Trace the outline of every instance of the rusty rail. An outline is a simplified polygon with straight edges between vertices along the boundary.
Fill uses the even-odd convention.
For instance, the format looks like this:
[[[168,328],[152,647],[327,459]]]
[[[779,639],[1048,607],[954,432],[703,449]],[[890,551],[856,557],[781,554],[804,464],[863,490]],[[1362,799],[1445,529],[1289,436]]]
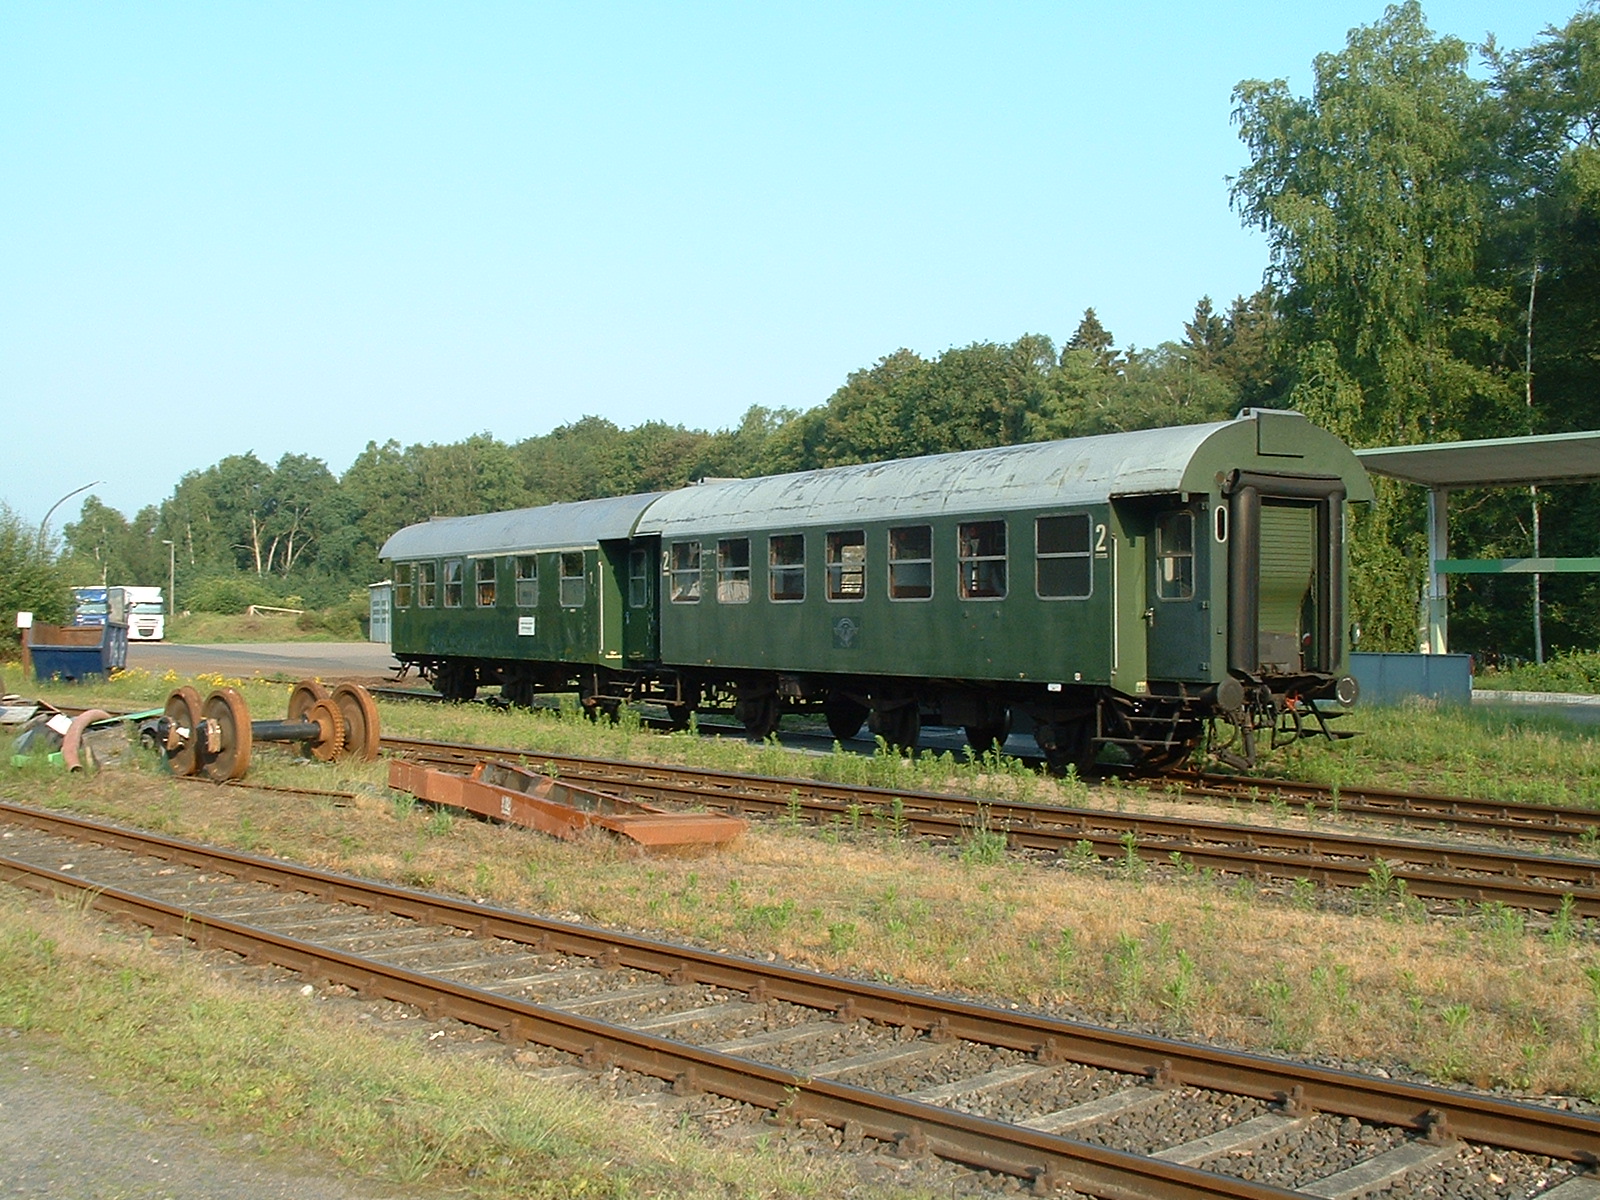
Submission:
[[[1600,1163],[1600,1119],[1512,1101],[1300,1064],[814,973],[461,901],[8,803],[0,803],[1,819],[405,917],[701,983],[841,1014],[1033,1053],[1043,1061],[1070,1061],[1295,1107],[1333,1113],[1583,1163]],[[761,1067],[752,1075],[742,1061],[440,980],[275,936],[268,950],[285,966],[409,1003],[461,1005],[450,1014],[515,1039],[534,1040],[598,1060],[615,1053],[618,1064],[790,1113],[833,1121],[856,1120],[885,1140],[923,1136],[929,1148],[952,1159],[1029,1178],[1052,1174],[1091,1191],[1105,1184],[1093,1171],[1119,1171],[1141,1158],[1097,1150],[1085,1160],[1079,1143],[898,1099]],[[5,878],[48,890],[87,889],[101,907],[229,948],[250,932],[209,916],[96,887],[90,880],[5,859]],[[1140,1195],[1285,1195],[1272,1189],[1251,1192],[1190,1190],[1218,1177],[1163,1165]],[[996,1131],[1008,1131],[998,1144],[988,1140]]]
[[[1310,881],[1329,887],[1358,888],[1368,885],[1380,860],[1386,873],[1420,900],[1495,904],[1552,913],[1569,904],[1573,916],[1600,917],[1600,860],[1564,858],[1463,845],[1448,845],[1342,833],[1301,831],[1063,806],[1049,806],[706,770],[394,737],[384,743],[393,752],[438,763],[470,764],[491,757],[512,757],[535,768],[555,770],[561,779],[635,798],[702,805],[734,813],[805,814],[812,821],[898,829],[926,837],[960,840],[979,828],[1004,834],[1011,846],[1061,853],[1086,842],[1097,857],[1118,860],[1127,854],[1130,833],[1141,861],[1173,863],[1251,876]]]

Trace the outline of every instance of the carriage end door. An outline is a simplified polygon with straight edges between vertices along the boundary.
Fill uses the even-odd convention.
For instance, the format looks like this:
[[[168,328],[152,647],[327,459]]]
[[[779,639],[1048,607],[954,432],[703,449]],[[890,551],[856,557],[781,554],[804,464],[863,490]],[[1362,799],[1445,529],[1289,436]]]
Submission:
[[[1145,613],[1148,677],[1153,680],[1206,680],[1212,676],[1210,622],[1210,575],[1203,513],[1194,504],[1158,510],[1149,544],[1149,571]]]

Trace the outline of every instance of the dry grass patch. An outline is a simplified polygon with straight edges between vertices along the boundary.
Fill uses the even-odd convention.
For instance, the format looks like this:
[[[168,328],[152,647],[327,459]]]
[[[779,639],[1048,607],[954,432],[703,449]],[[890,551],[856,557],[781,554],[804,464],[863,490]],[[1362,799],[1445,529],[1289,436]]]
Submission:
[[[1515,912],[1485,910],[1470,919],[1424,920],[1415,907],[1378,887],[1354,915],[1317,910],[1310,885],[1264,900],[1254,889],[1130,862],[1112,869],[1067,857],[1048,867],[995,856],[978,829],[966,848],[932,849],[886,837],[767,824],[724,853],[694,858],[644,858],[600,839],[571,845],[434,812],[386,791],[383,764],[298,765],[265,750],[251,770],[253,780],[349,788],[358,799],[336,802],[145,778],[135,787],[122,777],[52,785],[53,801],[172,831],[517,907],[637,929],[919,986],[954,990],[1251,1047],[1400,1066],[1455,1080],[1600,1096],[1600,958],[1591,929],[1569,920],[1545,935],[1529,933]],[[629,720],[613,728],[553,715],[403,704],[383,706],[386,729],[424,736],[620,758],[635,757],[790,775],[816,774],[913,790],[938,786],[1083,804],[1088,789],[1033,776],[1001,762],[802,755],[727,739],[648,733]],[[1300,774],[1370,782],[1423,782],[1432,790],[1495,794],[1496,785],[1546,774],[1539,788],[1589,803],[1600,793],[1600,753],[1587,738],[1459,711],[1416,709],[1373,714],[1368,737],[1331,746],[1306,745],[1280,760]],[[273,715],[287,701],[287,686],[246,682],[252,708]],[[1104,806],[1160,804],[1123,789],[1098,793]],[[112,686],[161,693],[169,683],[146,678]]]
[[[431,1192],[485,1198],[594,1196],[601,1198],[867,1195],[832,1168],[713,1146],[641,1118],[639,1111],[540,1083],[492,1064],[431,1055],[414,1042],[380,1035],[305,998],[229,985],[191,961],[176,961],[143,941],[65,907],[24,909],[13,893],[0,891],[0,1024],[57,1048],[94,1071],[97,1085],[135,1105],[168,1111],[210,1133],[255,1133],[271,1145],[316,1153],[352,1172]]]
[[[1340,914],[1259,896],[1255,889],[1133,864],[1110,868],[962,857],[958,849],[768,823],[722,854],[653,858],[600,838],[570,844],[435,811],[383,790],[381,764],[274,767],[300,783],[356,789],[350,801],[211,786],[130,771],[50,784],[49,802],[193,837],[523,909],[644,931],[817,967],[1256,1048],[1402,1067],[1447,1079],[1600,1096],[1600,950],[1571,922],[1560,936],[1530,934],[1512,912],[1485,913],[1475,920],[1423,920],[1412,905],[1375,894],[1364,913]]]

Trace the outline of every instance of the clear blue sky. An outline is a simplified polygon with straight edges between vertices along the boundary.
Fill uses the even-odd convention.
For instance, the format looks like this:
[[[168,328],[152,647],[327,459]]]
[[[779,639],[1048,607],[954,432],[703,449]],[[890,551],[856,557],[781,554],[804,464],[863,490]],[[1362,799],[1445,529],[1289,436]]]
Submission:
[[[951,346],[1041,332],[1063,341],[1091,305],[1123,347],[1175,339],[1202,294],[1223,303],[1260,285],[1266,248],[1229,210],[1226,179],[1246,161],[1230,117],[1232,87],[1243,78],[1286,78],[1297,95],[1310,91],[1312,58],[1381,16],[1381,3],[1027,4],[88,3],[0,0],[0,407],[8,434],[0,467],[0,499],[30,523],[81,483],[127,514],[166,497],[180,476],[234,453],[312,453],[341,473],[368,441],[449,442],[483,430],[511,442],[592,413],[627,427],[652,418],[706,429],[732,425],[751,404],[804,408],[823,402],[849,373],[902,346],[933,356]],[[1435,31],[1517,48],[1574,15],[1577,0],[1437,0],[1424,6]],[[76,499],[51,518],[53,530],[77,515]]]

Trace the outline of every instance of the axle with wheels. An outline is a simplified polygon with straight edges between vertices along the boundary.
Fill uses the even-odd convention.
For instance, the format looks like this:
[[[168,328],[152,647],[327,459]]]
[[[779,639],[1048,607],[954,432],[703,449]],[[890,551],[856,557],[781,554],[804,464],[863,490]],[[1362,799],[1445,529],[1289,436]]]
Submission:
[[[376,704],[366,689],[354,683],[339,684],[331,694],[316,680],[301,681],[291,695],[285,721],[251,721],[244,698],[232,688],[221,688],[202,701],[193,687],[182,687],[170,695],[154,733],[175,773],[185,775],[202,774],[218,782],[243,778],[248,768],[254,742],[297,742],[302,754],[325,761],[341,758],[376,759],[380,737]]]

